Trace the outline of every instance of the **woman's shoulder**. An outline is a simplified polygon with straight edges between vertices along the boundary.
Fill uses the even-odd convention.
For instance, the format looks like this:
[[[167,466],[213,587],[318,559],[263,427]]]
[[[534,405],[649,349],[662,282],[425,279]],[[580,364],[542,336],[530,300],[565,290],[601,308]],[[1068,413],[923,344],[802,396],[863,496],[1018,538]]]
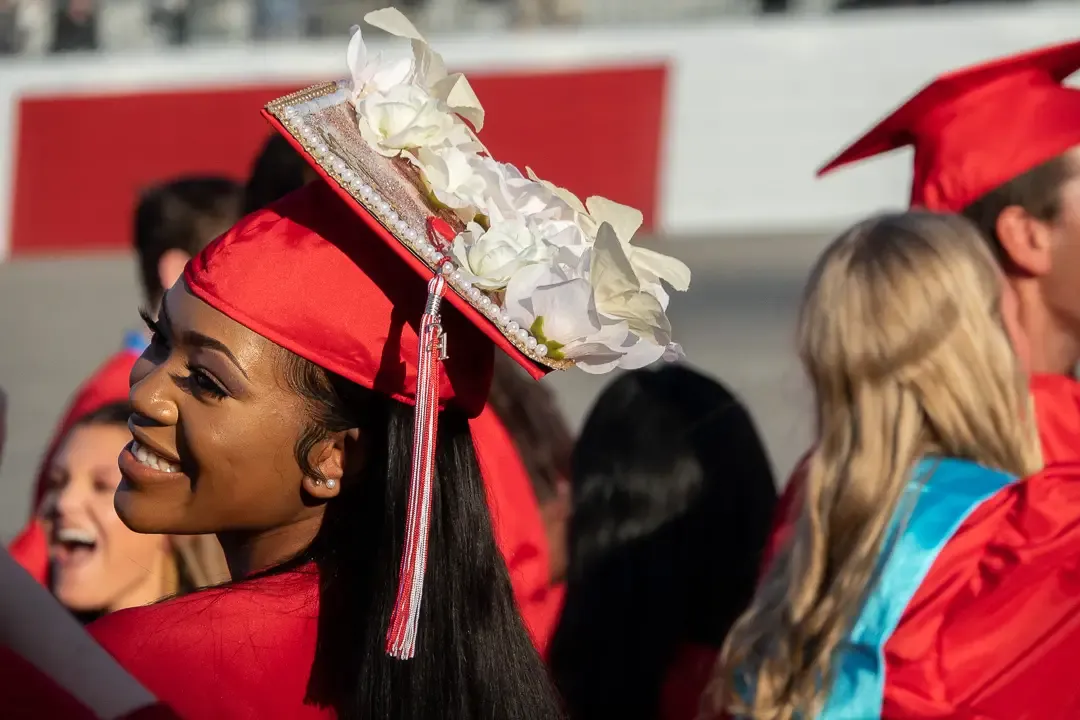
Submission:
[[[219,648],[224,643],[247,643],[260,636],[272,636],[317,620],[318,610],[318,577],[299,571],[210,588],[154,604],[114,612],[92,623],[88,628],[93,637],[123,663],[152,657],[159,652],[198,654],[208,642]]]
[[[94,638],[149,690],[186,718],[247,718],[272,717],[288,708],[289,717],[323,717],[322,711],[304,702],[309,672],[315,657],[318,607],[318,582],[314,575],[287,573],[276,576],[208,589],[152,605],[112,613],[92,624],[89,629]]]
[[[1063,697],[1063,688],[1074,685],[1057,667],[1069,667],[1080,639],[1080,594],[1076,580],[1080,569],[1080,464],[1058,464],[1030,477],[1004,485],[979,503],[945,544],[906,609],[902,621],[885,648],[891,685],[886,706],[895,712],[909,712],[914,704],[946,704],[946,709],[980,709],[992,717],[1028,716],[1063,717],[1061,709],[1080,712],[1079,695],[1071,690]],[[1049,714],[1031,713],[1035,696],[1046,703]]]

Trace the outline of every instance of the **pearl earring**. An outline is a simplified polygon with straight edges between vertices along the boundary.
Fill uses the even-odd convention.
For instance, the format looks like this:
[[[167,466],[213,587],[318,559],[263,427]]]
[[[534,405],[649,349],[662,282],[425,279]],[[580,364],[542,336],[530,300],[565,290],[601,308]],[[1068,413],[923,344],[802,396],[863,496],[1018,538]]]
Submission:
[[[326,488],[329,490],[333,490],[336,486],[336,480],[332,479],[328,479],[325,484],[326,484]]]

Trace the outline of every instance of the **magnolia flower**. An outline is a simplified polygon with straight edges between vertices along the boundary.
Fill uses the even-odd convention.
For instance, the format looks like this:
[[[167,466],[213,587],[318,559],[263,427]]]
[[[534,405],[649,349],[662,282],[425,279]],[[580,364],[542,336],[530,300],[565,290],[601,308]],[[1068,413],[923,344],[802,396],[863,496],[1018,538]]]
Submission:
[[[464,232],[456,237],[450,250],[463,274],[474,286],[486,290],[498,290],[504,288],[513,276],[527,266],[546,262],[553,255],[553,250],[545,244],[536,240],[524,220],[514,220],[493,225],[486,231],[478,223],[470,223]]]
[[[667,303],[667,295],[659,281],[664,281],[680,292],[688,290],[691,277],[690,269],[679,260],[648,249],[632,246],[631,241],[643,222],[642,212],[601,197],[594,196],[586,199],[587,215],[581,219],[585,232],[595,239],[601,226],[606,223],[612,228],[642,285],[649,287],[654,294],[661,298],[665,308]]]
[[[671,340],[671,328],[665,313],[664,304],[653,294],[643,287],[611,225],[604,223],[599,229],[593,252],[590,274],[590,281],[593,287],[598,312],[609,318],[625,321],[631,331],[640,338],[660,348],[654,359],[658,359]]]
[[[448,112],[443,104],[420,88],[410,85],[398,85],[384,92],[373,92],[364,97],[356,106],[360,131],[365,140],[379,153],[388,157],[399,156],[402,151],[447,143],[464,143],[470,140],[466,129]]]
[[[490,158],[478,154],[479,146],[473,142],[455,145],[448,142],[439,146],[422,148],[410,159],[420,168],[422,177],[427,187],[436,200],[444,206],[455,210],[464,222],[472,222],[479,213],[487,218],[487,224],[519,219],[520,215],[514,211],[509,202],[501,165]]]
[[[413,73],[413,61],[407,57],[393,62],[383,60],[381,54],[371,57],[363,37],[361,29],[357,26],[353,30],[347,52],[347,62],[352,78],[352,100],[354,105],[370,92],[385,92],[393,87],[406,83]]]
[[[364,18],[367,23],[392,35],[411,40],[413,59],[408,63],[410,71],[402,82],[408,82],[424,89],[433,97],[445,104],[449,111],[468,121],[477,133],[482,129],[484,122],[484,111],[466,78],[461,73],[449,74],[446,69],[444,60],[439,53],[435,52],[411,22],[397,9],[390,7],[368,13]]]
[[[618,367],[631,369],[645,366],[663,357],[676,358],[682,351],[670,340],[670,326],[661,301],[640,284],[611,225],[600,226],[595,244],[579,255],[560,249],[549,263],[523,268],[511,277],[506,287],[505,308],[513,320],[533,333],[539,341],[547,345],[553,356],[571,359],[586,372],[603,373]]]

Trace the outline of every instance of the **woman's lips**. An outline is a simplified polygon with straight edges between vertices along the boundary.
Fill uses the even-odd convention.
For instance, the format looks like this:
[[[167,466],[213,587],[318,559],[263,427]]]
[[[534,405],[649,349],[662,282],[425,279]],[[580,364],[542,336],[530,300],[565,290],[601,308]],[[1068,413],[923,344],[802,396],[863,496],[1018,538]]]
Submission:
[[[175,473],[180,471],[179,465],[163,457],[144,445],[139,443],[138,440],[133,440],[129,447],[131,452],[139,462],[152,468],[158,470],[171,473]]]
[[[97,540],[93,533],[77,528],[61,528],[55,532],[50,543],[50,553],[55,563],[63,569],[73,569],[83,566],[93,558],[98,546]]]
[[[157,455],[151,455],[157,464],[152,465],[139,458],[144,455],[150,458],[149,451],[134,440],[121,453],[118,459],[118,465],[124,479],[135,483],[144,482],[158,482],[168,479],[177,479],[183,476],[178,464],[163,462]],[[162,470],[158,465],[168,468]]]

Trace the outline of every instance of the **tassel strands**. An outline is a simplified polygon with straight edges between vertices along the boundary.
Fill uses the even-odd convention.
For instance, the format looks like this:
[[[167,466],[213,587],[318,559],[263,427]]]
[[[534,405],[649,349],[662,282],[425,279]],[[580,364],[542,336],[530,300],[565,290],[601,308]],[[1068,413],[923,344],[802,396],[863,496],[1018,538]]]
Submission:
[[[446,339],[441,325],[440,306],[446,287],[445,278],[440,273],[429,282],[427,306],[420,325],[418,370],[412,465],[408,498],[405,544],[399,575],[399,585],[387,635],[386,650],[389,656],[399,659],[411,659],[415,653],[426,563],[433,491],[439,400],[439,364],[445,359]]]

